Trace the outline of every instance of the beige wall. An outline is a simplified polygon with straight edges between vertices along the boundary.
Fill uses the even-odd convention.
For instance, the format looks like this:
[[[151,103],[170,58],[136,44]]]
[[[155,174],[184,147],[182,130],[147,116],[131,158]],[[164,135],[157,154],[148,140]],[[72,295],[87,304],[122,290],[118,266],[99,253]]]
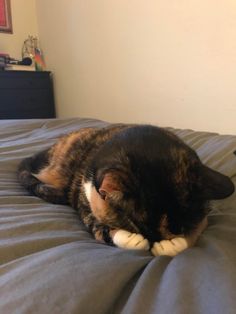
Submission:
[[[152,0],[69,0],[36,0],[39,25],[39,33],[48,68],[54,72],[57,107],[59,117],[80,116],[94,117],[112,121],[156,123],[162,125],[216,131],[227,133],[236,133],[236,2],[232,0],[184,0],[180,1]]]
[[[12,17],[13,27],[13,34],[0,33],[0,52],[9,53],[11,57],[16,58],[21,58],[21,51],[24,40],[28,37],[28,35],[38,36],[38,29],[37,24],[36,13],[35,0],[11,0]]]

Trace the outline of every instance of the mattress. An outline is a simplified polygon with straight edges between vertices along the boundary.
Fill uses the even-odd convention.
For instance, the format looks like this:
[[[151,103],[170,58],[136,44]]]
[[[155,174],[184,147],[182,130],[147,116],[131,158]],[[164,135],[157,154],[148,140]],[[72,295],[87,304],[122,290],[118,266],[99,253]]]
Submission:
[[[125,250],[97,242],[79,221],[77,212],[68,206],[50,204],[34,196],[29,195],[19,184],[16,174],[17,166],[22,159],[52,145],[58,137],[71,131],[90,126],[104,126],[108,123],[99,120],[74,118],[70,119],[38,120],[1,120],[0,127],[0,314],[37,313],[51,314],[64,313],[97,313],[136,313],[181,314],[185,313],[236,314],[236,197],[235,193],[226,199],[213,202],[211,211],[208,218],[209,224],[194,247],[185,251],[173,258],[164,256],[153,257],[150,252],[143,251]],[[236,149],[236,136],[186,130],[170,129],[196,150],[202,161],[209,166],[231,177],[234,183],[236,182],[236,157],[233,153]]]

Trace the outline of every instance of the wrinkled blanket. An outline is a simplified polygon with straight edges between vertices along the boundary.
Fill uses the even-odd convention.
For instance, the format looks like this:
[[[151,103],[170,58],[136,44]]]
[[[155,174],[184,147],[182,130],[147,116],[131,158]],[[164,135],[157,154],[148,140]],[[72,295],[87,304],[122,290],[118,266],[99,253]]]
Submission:
[[[20,186],[16,176],[16,170],[20,160],[50,146],[61,135],[80,128],[90,126],[105,126],[105,122],[88,119],[57,119],[53,120],[0,120],[0,314],[39,313],[49,314],[92,313],[134,313],[183,314],[187,313],[226,314],[236,314],[236,198],[235,194],[225,200],[212,202],[212,210],[209,216],[209,225],[198,241],[195,247],[187,250],[175,257],[153,257],[149,252],[124,250],[99,243],[88,233],[79,221],[77,214],[71,207],[49,204],[38,198],[30,195]],[[236,182],[236,157],[233,153],[236,148],[236,136],[220,135],[211,133],[171,129],[196,150],[204,163],[229,176]]]

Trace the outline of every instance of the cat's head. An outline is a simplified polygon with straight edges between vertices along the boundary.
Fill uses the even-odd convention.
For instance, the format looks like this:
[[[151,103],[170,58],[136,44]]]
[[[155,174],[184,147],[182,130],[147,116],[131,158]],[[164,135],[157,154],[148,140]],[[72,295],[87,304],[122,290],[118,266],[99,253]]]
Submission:
[[[225,198],[234,192],[234,186],[229,178],[203,165],[195,152],[176,136],[163,129],[151,126],[134,126],[120,132],[102,146],[92,162],[90,171],[92,181],[91,206],[94,215],[101,222],[113,228],[120,228],[143,234],[149,241],[158,241],[162,238],[167,237],[168,233],[175,234],[188,234],[205,216],[209,209],[209,200]]]

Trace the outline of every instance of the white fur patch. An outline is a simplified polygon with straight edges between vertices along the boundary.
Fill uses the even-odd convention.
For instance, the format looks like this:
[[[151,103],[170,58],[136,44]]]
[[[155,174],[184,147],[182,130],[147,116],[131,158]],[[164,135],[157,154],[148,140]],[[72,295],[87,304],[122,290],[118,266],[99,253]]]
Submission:
[[[154,256],[158,256],[163,255],[174,257],[175,256],[189,247],[188,243],[186,238],[182,237],[177,237],[170,240],[163,240],[159,242],[155,242],[151,250],[151,251]]]
[[[117,231],[113,237],[113,243],[117,246],[121,248],[139,250],[149,250],[149,244],[148,240],[144,238],[141,234],[132,233],[122,229],[121,229]]]
[[[90,181],[86,182],[83,184],[83,185],[85,192],[85,196],[86,194],[87,199],[89,202],[90,204],[91,200],[92,186],[92,182]]]

